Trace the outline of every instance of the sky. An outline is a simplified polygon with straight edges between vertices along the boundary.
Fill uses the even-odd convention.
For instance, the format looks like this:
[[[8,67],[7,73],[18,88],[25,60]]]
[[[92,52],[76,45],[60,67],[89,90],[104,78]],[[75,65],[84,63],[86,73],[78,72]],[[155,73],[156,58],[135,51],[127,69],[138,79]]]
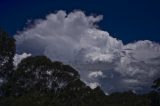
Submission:
[[[148,39],[154,41],[160,42],[160,29],[159,31],[160,25],[160,1],[158,0],[76,0],[68,0],[70,1],[62,0],[0,0],[0,26],[4,28],[10,35],[14,35],[18,30],[21,30],[26,26],[27,20],[33,20],[39,18],[43,18],[48,14],[52,12],[54,12],[58,10],[65,10],[68,12],[70,12],[76,9],[79,9],[83,11],[87,14],[95,14],[100,15],[101,13],[104,17],[103,21],[98,24],[99,25],[101,29],[108,31],[112,36],[123,40],[124,43],[133,42],[139,40],[144,40]]]
[[[154,80],[160,76],[160,35],[159,25],[160,21],[160,16],[159,11],[160,9],[158,1],[141,0],[141,1],[136,0],[132,1],[123,1],[91,0],[85,1],[81,0],[77,1],[64,2],[56,0],[49,1],[27,1],[21,2],[1,0],[0,13],[4,14],[0,19],[0,25],[16,39],[16,47],[17,51],[13,61],[16,66],[20,61],[22,59],[28,56],[44,55],[55,61],[61,61],[65,64],[68,64],[74,67],[80,74],[83,81],[92,88],[99,86],[103,89],[106,94],[109,94],[113,92],[132,90],[138,93],[143,93],[151,90],[150,86],[151,86]]]

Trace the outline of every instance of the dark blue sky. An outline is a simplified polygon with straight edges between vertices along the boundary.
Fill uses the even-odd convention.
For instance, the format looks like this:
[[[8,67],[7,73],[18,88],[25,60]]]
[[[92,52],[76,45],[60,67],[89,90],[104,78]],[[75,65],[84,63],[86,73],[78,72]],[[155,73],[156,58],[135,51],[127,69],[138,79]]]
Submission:
[[[103,21],[99,24],[101,29],[108,31],[111,35],[117,38],[122,40],[126,43],[135,41],[140,40],[144,40],[146,39],[158,42],[160,42],[160,0],[0,0],[0,26],[4,28],[10,35],[14,35],[15,34],[17,30],[22,30],[26,23],[28,19],[34,20],[35,19],[39,18],[43,18],[49,13],[54,12],[59,9],[64,10],[68,12],[78,9],[82,10],[86,12],[86,14],[101,14],[105,15]]]

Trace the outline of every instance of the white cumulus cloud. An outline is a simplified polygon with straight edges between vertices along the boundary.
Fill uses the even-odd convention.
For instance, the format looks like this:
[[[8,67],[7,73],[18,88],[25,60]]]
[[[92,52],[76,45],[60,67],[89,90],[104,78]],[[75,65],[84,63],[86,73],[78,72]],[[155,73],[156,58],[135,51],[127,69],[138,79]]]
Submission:
[[[88,83],[88,86],[92,89],[94,89],[99,86],[99,83],[95,82],[91,83]]]
[[[13,63],[15,67],[22,61],[20,60],[24,60],[23,59],[28,57],[32,55],[30,54],[24,53],[22,54],[15,54]]]
[[[90,78],[91,78],[104,77],[103,72],[101,71],[92,71],[94,72],[90,72],[88,76]]]
[[[160,75],[160,44],[147,40],[131,43],[124,45],[122,41],[112,37],[107,31],[104,31],[99,28],[97,23],[102,20],[103,16],[102,15],[96,16],[87,16],[84,12],[80,11],[74,11],[67,14],[65,11],[60,10],[58,12],[47,15],[45,19],[41,19],[35,20],[34,24],[22,31],[13,36],[16,38],[17,53],[24,53],[22,52],[30,53],[33,55],[45,55],[54,60],[62,61],[67,64],[71,65],[78,70],[81,75],[82,80],[89,83],[92,82],[96,82],[96,84],[89,84],[92,85],[100,84],[104,91],[109,93],[115,91],[131,90],[135,90],[139,91],[141,90],[148,89],[154,79]],[[102,70],[96,73],[95,70]],[[106,76],[104,77],[98,77],[100,76]]]

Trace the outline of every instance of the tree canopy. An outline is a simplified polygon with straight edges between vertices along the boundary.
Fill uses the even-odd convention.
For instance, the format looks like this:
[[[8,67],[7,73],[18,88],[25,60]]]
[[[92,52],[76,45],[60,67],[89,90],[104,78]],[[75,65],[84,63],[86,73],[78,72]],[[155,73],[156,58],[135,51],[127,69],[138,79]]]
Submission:
[[[4,30],[0,28],[0,79],[3,80],[7,80],[9,77],[11,73],[12,75],[13,67],[13,58],[15,54],[15,41],[12,37],[8,36],[8,35]],[[1,82],[0,86],[2,84]]]

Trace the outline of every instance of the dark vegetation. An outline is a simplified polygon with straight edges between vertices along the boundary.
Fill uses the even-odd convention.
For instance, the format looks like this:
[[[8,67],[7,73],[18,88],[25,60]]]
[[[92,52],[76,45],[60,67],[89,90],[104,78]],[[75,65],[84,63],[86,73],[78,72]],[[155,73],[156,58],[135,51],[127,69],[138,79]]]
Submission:
[[[41,56],[29,57],[21,61],[21,62],[16,69],[13,66],[13,57],[15,53],[15,43],[14,39],[8,36],[6,32],[0,30],[0,88],[0,106],[160,106],[160,93],[159,95],[160,87],[160,79],[155,80],[152,86],[154,90],[147,94],[141,95],[135,94],[131,91],[120,93],[114,93],[108,96],[104,94],[100,87],[92,89],[80,80],[80,76],[78,72],[69,65],[65,65],[60,62],[53,62],[45,56]]]

